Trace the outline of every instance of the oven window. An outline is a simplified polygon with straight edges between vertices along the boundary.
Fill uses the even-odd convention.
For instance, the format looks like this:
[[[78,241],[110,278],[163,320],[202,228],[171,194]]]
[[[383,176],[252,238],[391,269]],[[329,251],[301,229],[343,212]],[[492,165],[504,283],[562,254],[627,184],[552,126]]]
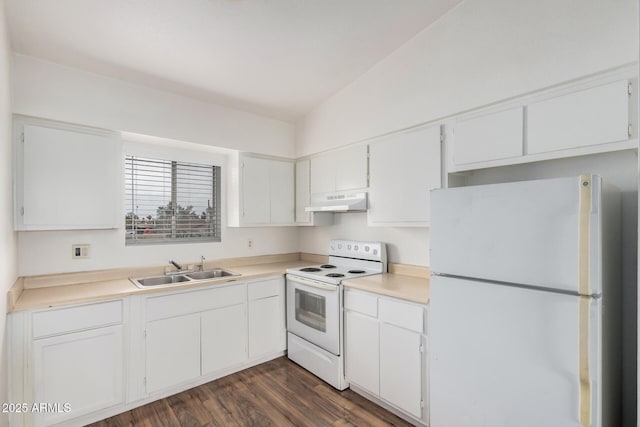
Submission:
[[[322,296],[300,289],[295,289],[295,319],[300,322],[312,328],[322,332],[326,332],[326,298]]]

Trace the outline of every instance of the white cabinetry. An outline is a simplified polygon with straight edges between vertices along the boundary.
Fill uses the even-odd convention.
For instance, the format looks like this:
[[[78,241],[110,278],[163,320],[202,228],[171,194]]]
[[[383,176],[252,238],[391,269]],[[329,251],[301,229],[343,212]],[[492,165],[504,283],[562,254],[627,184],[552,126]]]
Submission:
[[[379,323],[377,318],[368,316],[354,311],[347,311],[345,314],[345,337],[346,375],[350,381],[359,385],[369,391],[377,395],[380,393],[379,348],[380,350],[379,331]]]
[[[424,323],[426,306],[348,288],[345,292],[345,349],[346,377],[355,391],[361,389],[372,397],[392,406],[415,422],[427,424],[428,414],[426,409],[428,374],[427,367],[426,340]]]
[[[153,296],[146,299],[145,349],[146,371],[146,393],[153,393],[186,383],[228,367],[245,364],[247,356],[246,284],[233,284],[202,289],[177,292],[169,295]]]
[[[286,350],[285,302],[285,285],[283,276],[273,279],[265,280],[248,284],[249,315],[248,319],[249,349],[249,358],[253,359],[274,354]]]
[[[539,102],[529,105],[527,114],[528,124],[528,153],[533,154],[595,145],[627,140],[629,136],[629,80],[622,80],[605,85],[583,90],[573,93]]]
[[[15,204],[15,229],[22,230],[86,229],[114,228],[119,227],[121,207],[119,202],[123,184],[121,174],[123,161],[121,143],[116,134],[105,131],[33,119],[20,118],[15,121]]]
[[[237,170],[238,176],[231,180],[230,192],[229,221],[229,226],[256,226],[293,225],[295,220],[294,215],[294,162],[287,160],[265,158],[247,154],[240,154]]]
[[[368,185],[368,149],[367,145],[358,145],[342,149],[334,150],[311,158],[310,168],[311,194],[339,192],[366,188]]]
[[[523,152],[523,108],[519,107],[485,115],[457,122],[454,128],[455,138],[455,145],[453,156],[455,164],[460,165],[521,156]]]
[[[488,108],[454,118],[445,127],[448,135],[447,152],[448,172],[461,172],[480,169],[632,149],[637,150],[638,139],[637,130],[637,69],[629,67],[525,96]]]
[[[227,307],[206,311],[201,314],[201,332],[200,336],[202,364],[202,376],[227,368],[242,364],[247,358],[247,311],[245,302]]]
[[[23,418],[18,418],[19,414],[12,414],[12,425],[28,425],[43,426],[66,421],[106,408],[125,403],[125,336],[123,324],[125,301],[118,300],[109,302],[12,314],[11,323],[12,351],[25,350],[10,355],[13,382],[9,384],[11,401],[28,403],[30,410],[34,404],[46,403],[57,406],[40,411],[27,411]],[[20,345],[19,339],[32,341],[30,345]]]
[[[368,222],[369,226],[429,226],[430,190],[441,187],[441,156],[440,127],[436,126],[396,133],[371,142],[369,148],[369,164],[370,176]]]
[[[250,364],[280,356],[286,349],[286,335],[284,293],[284,276],[279,276],[255,281],[215,285],[208,287],[146,297],[143,303],[146,321],[144,325],[146,371],[145,394],[166,393],[198,384],[238,370]]]
[[[147,323],[146,328],[146,392],[152,393],[170,386],[191,380],[200,376],[200,314],[192,314],[171,318],[158,320]]]
[[[329,225],[333,223],[333,213],[325,212],[306,212],[305,208],[310,205],[310,196],[311,192],[310,185],[310,159],[304,159],[296,161],[295,168],[295,217],[296,225]]]

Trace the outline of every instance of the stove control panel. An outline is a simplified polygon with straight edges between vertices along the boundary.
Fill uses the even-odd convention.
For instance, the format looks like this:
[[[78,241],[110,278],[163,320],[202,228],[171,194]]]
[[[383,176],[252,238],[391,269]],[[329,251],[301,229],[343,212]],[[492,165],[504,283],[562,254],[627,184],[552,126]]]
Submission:
[[[366,242],[342,240],[331,240],[329,255],[334,256],[362,259],[386,262],[386,248],[384,243],[380,242]]]

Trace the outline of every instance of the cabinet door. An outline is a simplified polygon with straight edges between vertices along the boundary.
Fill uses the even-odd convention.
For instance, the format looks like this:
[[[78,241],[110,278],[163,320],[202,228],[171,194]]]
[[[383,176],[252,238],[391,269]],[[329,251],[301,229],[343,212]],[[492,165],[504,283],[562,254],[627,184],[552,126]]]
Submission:
[[[146,328],[146,392],[151,393],[196,378],[200,375],[200,313],[149,322]]]
[[[285,161],[270,160],[270,224],[294,224],[294,163]]]
[[[33,125],[25,125],[23,129],[24,143],[17,147],[18,154],[22,156],[22,162],[17,167],[17,176],[18,189],[16,208],[16,225],[18,229],[32,230],[63,229],[115,228],[119,217],[117,200],[120,194],[122,160],[120,142],[113,136]]]
[[[387,225],[426,226],[429,222],[430,200],[430,190],[441,187],[440,126],[398,133],[370,143],[370,175],[368,219],[369,225]]]
[[[380,328],[380,396],[391,403],[417,417],[422,418],[421,402],[422,398],[422,369],[421,334],[382,322]]]
[[[335,191],[343,191],[366,188],[368,185],[368,147],[365,145],[360,145],[333,152],[335,168]]]
[[[201,331],[202,375],[204,375],[245,362],[247,358],[247,323],[246,304],[240,304],[226,307],[201,313]]]
[[[242,161],[242,182],[241,195],[242,203],[241,222],[246,225],[259,224],[268,224],[270,221],[270,207],[271,203],[270,186],[270,160],[251,157],[244,157]]]
[[[313,158],[310,161],[310,186],[312,194],[336,192],[336,187],[335,171],[336,167],[334,153],[327,153]]]
[[[528,154],[532,154],[628,140],[629,109],[628,80],[623,80],[606,85],[581,91],[530,105],[527,112],[528,144]]]
[[[379,339],[378,320],[352,311],[345,312],[345,330],[344,334],[345,342],[345,350],[346,376],[348,380],[360,386],[379,396],[380,386],[379,346],[380,342]]]
[[[453,159],[457,165],[495,160],[523,156],[523,108],[519,107],[458,122],[454,128],[455,137]]]
[[[309,206],[310,202],[310,160],[302,160],[296,162],[295,167],[295,222],[305,224],[311,222],[311,213],[305,211],[305,207]]]
[[[49,425],[115,405],[124,403],[124,374],[123,365],[124,356],[123,325],[117,325],[88,331],[68,334],[33,341],[34,391],[34,401],[61,405],[56,411],[40,412],[34,414],[34,425]],[[65,411],[64,403],[69,403],[70,412]]]
[[[281,295],[249,301],[249,358],[253,359],[260,356],[267,355],[283,351],[286,347],[285,311],[284,304],[284,293]]]

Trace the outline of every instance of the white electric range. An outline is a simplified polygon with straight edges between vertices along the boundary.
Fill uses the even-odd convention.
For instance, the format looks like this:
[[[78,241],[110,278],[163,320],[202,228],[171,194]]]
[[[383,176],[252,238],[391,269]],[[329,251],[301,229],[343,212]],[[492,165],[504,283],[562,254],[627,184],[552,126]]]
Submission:
[[[343,303],[342,280],[387,272],[386,244],[379,242],[363,242],[343,240],[331,240],[329,247],[329,260],[327,264],[315,265],[287,270],[287,313],[288,357],[336,388],[342,390],[349,386],[344,377],[343,348]]]

